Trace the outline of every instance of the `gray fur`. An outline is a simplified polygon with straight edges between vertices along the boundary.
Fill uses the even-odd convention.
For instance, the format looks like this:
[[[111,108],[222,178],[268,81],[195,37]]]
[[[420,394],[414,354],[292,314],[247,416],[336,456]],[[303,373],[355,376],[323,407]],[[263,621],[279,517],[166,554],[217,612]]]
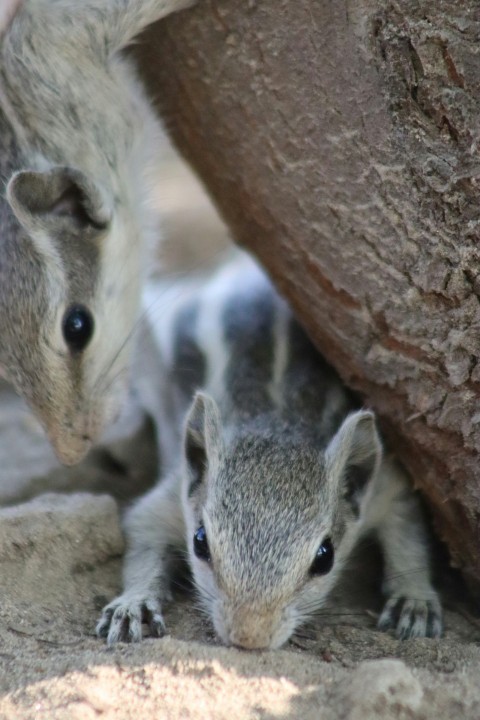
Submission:
[[[0,19],[0,372],[12,381],[42,421],[59,458],[67,463],[78,462],[99,436],[106,423],[117,413],[126,386],[133,332],[138,315],[143,248],[150,235],[157,232],[157,212],[152,195],[154,177],[161,163],[164,136],[129,63],[120,52],[144,27],[171,12],[192,4],[185,0],[2,0]],[[61,329],[63,314],[72,303],[86,305],[94,316],[95,332],[86,350],[73,356],[63,339]]]
[[[153,328],[166,377],[161,401],[177,412],[160,420],[160,434],[172,424],[179,429],[167,460],[167,469],[157,487],[135,505],[126,517],[128,548],[125,564],[124,593],[106,607],[96,630],[111,643],[121,640],[140,640],[142,619],[149,623],[152,634],[161,635],[164,630],[160,604],[169,598],[169,547],[186,548],[197,592],[222,642],[246,648],[275,648],[286,642],[293,632],[324,604],[357,540],[370,531],[376,534],[384,552],[386,606],[378,624],[384,629],[393,628],[399,637],[441,634],[441,607],[430,581],[427,542],[418,500],[399,467],[384,455],[372,412],[357,409],[333,371],[318,354],[265,277],[248,258],[240,258],[203,286],[187,285]],[[178,364],[202,354],[200,382],[188,399],[175,384]],[[327,538],[333,543],[336,558],[330,571],[318,576],[310,573],[318,549]],[[200,526],[205,527],[211,561],[195,556],[193,537]],[[183,337],[184,358],[175,338]],[[184,309],[196,307],[195,317]]]
[[[173,352],[172,377],[172,382],[177,386],[188,403],[197,388],[202,386],[205,380],[205,359],[193,338],[194,331],[198,317],[199,308],[193,303],[182,308],[176,323]]]

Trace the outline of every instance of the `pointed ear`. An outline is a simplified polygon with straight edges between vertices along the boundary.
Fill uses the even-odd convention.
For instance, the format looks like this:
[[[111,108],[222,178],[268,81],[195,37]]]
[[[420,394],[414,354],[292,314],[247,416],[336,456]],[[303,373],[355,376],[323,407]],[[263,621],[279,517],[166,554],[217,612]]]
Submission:
[[[1,0],[0,5],[0,37],[5,33],[9,26],[21,3],[21,0]]]
[[[360,510],[360,502],[370,481],[374,476],[381,460],[382,452],[382,446],[376,429],[374,413],[367,411],[361,411],[351,414],[346,418],[327,448],[325,457],[327,476],[335,482],[340,482],[343,487],[343,496],[350,502],[357,517]]]
[[[112,213],[104,193],[98,185],[84,173],[76,169],[65,167],[55,167],[45,172],[21,171],[13,175],[7,187],[7,199],[21,224],[28,230],[45,230],[58,234],[66,232],[76,235],[84,234],[88,230],[95,232],[103,230],[108,226]]]
[[[217,405],[211,397],[203,393],[197,393],[194,399],[186,420],[184,442],[184,448],[185,458],[188,475],[188,495],[191,496],[204,480],[208,468],[216,465],[220,456],[223,445],[221,430],[222,424],[219,410]]]

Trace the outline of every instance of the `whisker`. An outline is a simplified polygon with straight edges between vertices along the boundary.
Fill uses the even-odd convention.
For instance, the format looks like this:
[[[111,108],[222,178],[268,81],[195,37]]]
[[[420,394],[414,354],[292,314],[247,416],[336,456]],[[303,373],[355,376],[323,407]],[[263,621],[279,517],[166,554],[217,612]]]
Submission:
[[[172,581],[172,587],[191,594],[193,585],[187,580],[183,580],[180,578],[175,577]]]
[[[295,631],[292,636],[292,638],[296,638],[304,640],[315,640],[316,636],[314,632],[309,632],[304,630],[306,629],[302,628],[295,630]]]
[[[108,379],[108,380],[101,390],[105,394],[125,372],[125,368],[120,368],[112,377]]]
[[[189,554],[187,549],[186,548],[179,547],[176,551],[176,555],[188,566]]]
[[[350,612],[347,611],[343,612],[332,612],[334,613],[318,612],[319,613],[314,612],[310,614],[310,617],[322,617],[326,618],[333,617],[363,617],[366,615],[366,611],[358,612]]]
[[[215,601],[216,598],[213,592],[209,590],[205,587],[200,585],[198,588],[195,588],[196,592],[195,591],[195,596],[199,598],[201,600],[205,600],[206,598],[211,601]]]
[[[106,391],[102,384],[121,353],[133,339],[135,334],[144,320],[157,309],[162,300],[167,293],[173,289],[178,281],[198,272],[204,266],[209,266],[213,262],[208,259],[204,259],[187,270],[171,274],[162,280],[163,287],[160,288],[160,291],[147,307],[142,310],[135,322],[132,328],[116,350],[107,364],[98,377],[92,389],[91,398],[100,391]],[[179,298],[189,290],[183,286],[179,285],[178,293]],[[222,251],[217,251],[214,257],[222,255]]]
[[[199,601],[195,603],[195,608],[202,616],[208,620],[211,620],[210,615],[208,608],[204,604]]]
[[[354,615],[362,615],[366,611],[353,611],[346,609],[337,610],[333,608],[331,609],[323,604],[312,600],[312,601],[301,604],[297,607],[297,612],[303,617],[335,616]]]
[[[387,573],[383,576],[385,580],[392,580],[411,575],[415,574],[424,573],[429,570],[429,566],[418,566],[408,570],[396,573]]]
[[[210,617],[211,610],[211,606],[216,602],[216,598],[213,592],[199,582],[194,587],[195,598],[197,603],[200,603],[205,610]]]

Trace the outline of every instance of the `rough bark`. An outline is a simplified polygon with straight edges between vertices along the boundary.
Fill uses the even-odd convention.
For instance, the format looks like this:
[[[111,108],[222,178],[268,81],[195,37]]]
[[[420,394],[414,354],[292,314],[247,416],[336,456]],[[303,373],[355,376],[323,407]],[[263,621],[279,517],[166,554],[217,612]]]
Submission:
[[[480,519],[480,407],[479,206],[480,14],[476,0],[405,0],[401,3],[370,0],[244,0],[202,0],[199,6],[151,29],[141,56],[142,66],[175,140],[207,184],[236,240],[256,253],[291,302],[315,342],[348,383],[377,410],[395,448],[430,502],[439,532],[449,545],[453,561],[478,590],[480,579],[479,540]]]

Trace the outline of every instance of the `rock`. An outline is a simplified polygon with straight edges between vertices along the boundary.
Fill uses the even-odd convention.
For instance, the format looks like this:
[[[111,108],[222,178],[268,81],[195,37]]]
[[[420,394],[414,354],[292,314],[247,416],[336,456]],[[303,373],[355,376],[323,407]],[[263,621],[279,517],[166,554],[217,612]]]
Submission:
[[[388,720],[392,718],[415,717],[422,704],[423,696],[422,686],[410,670],[402,661],[391,659],[378,660],[362,662],[356,669],[351,680],[345,697],[347,709],[345,716],[350,720]]]
[[[39,595],[52,593],[49,581],[58,589],[71,583],[72,575],[86,571],[104,563],[122,553],[124,546],[116,503],[109,495],[99,496],[83,493],[68,495],[47,493],[27,503],[0,509],[0,591],[3,595],[22,594],[22,589],[34,590]]]

